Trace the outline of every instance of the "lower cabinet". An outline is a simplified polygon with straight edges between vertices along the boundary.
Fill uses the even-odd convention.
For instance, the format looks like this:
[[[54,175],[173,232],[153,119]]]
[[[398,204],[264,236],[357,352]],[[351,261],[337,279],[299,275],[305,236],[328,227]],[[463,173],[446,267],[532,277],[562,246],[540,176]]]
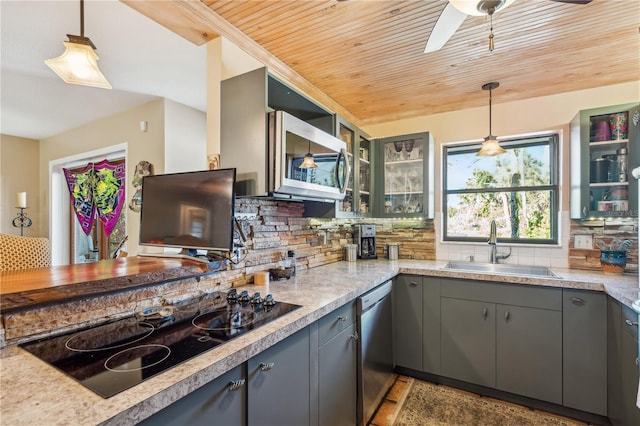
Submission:
[[[470,300],[442,297],[441,302],[441,374],[447,377],[489,387],[495,387],[496,379],[496,343],[495,308],[494,304]]]
[[[318,425],[347,425],[356,425],[357,401],[357,336],[355,318],[355,306],[352,302],[321,318],[318,322],[319,335],[318,360]]]
[[[199,426],[224,425],[242,425],[247,424],[246,417],[246,402],[244,364],[233,369],[143,421],[139,425],[147,426],[166,425],[182,426],[187,425]]]
[[[562,405],[562,310],[541,309],[523,306],[498,304],[496,310],[496,388],[505,391]],[[561,293],[558,289],[556,297],[560,300]]]
[[[251,426],[268,425],[278,426],[293,425],[297,426],[310,424],[311,407],[310,394],[310,347],[309,328],[305,328],[247,361],[247,392],[248,422]]]
[[[393,294],[393,320],[394,358],[395,365],[440,375],[441,362],[440,337],[440,278],[414,275],[399,275],[394,279]]]
[[[601,292],[570,289],[563,289],[563,405],[571,408],[606,416],[607,412],[607,295]]]
[[[610,298],[608,302],[608,360],[608,416],[613,426],[640,425],[640,409],[636,406],[639,378],[638,356],[639,352],[638,341],[638,313]]]
[[[558,404],[562,404],[562,318],[561,289],[447,279],[442,279],[441,294],[441,343],[442,375],[460,380]]]
[[[310,333],[307,327],[252,358],[245,363],[233,369],[143,421],[140,425],[213,426],[271,425],[278,426],[301,426],[311,424],[310,417]]]

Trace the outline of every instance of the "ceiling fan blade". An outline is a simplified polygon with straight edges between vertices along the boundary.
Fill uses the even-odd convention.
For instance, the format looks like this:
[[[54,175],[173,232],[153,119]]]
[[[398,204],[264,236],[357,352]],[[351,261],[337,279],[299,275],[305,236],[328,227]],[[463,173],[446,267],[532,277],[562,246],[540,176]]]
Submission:
[[[588,4],[594,0],[551,0],[554,1],[563,3],[578,4],[584,5]]]
[[[434,52],[440,49],[451,37],[464,21],[467,15],[455,8],[451,3],[447,3],[447,4],[433,27],[425,48],[424,53]]]

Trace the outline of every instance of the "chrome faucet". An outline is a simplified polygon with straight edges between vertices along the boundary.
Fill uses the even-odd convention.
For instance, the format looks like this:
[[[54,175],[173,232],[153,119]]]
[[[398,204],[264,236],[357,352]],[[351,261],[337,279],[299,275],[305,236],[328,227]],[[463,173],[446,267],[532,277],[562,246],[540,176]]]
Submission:
[[[490,230],[488,242],[490,246],[490,263],[493,264],[499,263],[497,261],[497,240],[496,233],[497,233],[495,220],[492,220],[490,224]]]
[[[491,247],[490,248],[490,264],[497,264],[499,259],[507,259],[511,254],[511,247],[509,247],[509,253],[505,255],[497,255],[497,236],[496,223],[493,219],[490,224],[490,231],[489,236],[488,243]]]

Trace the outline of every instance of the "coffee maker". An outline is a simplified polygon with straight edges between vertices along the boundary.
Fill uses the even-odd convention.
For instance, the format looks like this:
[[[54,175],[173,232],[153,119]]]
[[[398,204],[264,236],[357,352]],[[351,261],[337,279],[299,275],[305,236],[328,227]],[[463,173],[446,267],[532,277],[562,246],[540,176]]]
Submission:
[[[357,255],[358,259],[377,259],[376,248],[376,224],[354,224],[353,235],[354,242],[358,247],[358,251]]]

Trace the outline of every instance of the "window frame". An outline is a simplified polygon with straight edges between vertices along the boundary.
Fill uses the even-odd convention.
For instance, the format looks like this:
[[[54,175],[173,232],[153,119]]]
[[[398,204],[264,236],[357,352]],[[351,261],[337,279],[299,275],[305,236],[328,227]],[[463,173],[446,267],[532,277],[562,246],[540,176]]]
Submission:
[[[443,220],[442,237],[442,242],[465,242],[469,243],[486,242],[489,237],[448,236],[448,208],[447,201],[449,195],[472,194],[486,194],[507,192],[550,191],[550,238],[546,239],[538,238],[510,238],[500,237],[499,241],[504,244],[541,245],[559,245],[559,219],[560,197],[559,168],[560,168],[559,133],[553,132],[548,132],[540,134],[508,138],[500,141],[501,146],[507,149],[546,144],[548,140],[550,160],[549,171],[549,185],[518,186],[516,190],[512,187],[480,188],[447,190],[447,178],[448,174],[447,161],[451,151],[457,154],[464,153],[473,153],[479,151],[483,141],[458,144],[442,145],[442,199],[441,203]]]

